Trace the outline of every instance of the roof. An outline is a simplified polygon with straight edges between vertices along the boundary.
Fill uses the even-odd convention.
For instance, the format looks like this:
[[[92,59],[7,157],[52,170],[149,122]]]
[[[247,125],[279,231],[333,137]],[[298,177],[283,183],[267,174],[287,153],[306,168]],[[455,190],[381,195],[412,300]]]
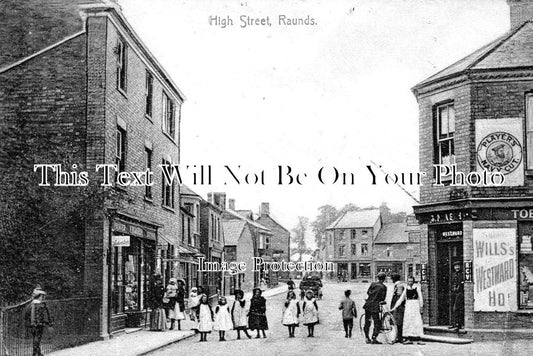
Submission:
[[[239,239],[241,235],[246,224],[246,221],[237,219],[231,220],[227,220],[223,219],[222,222],[223,232],[224,230],[225,244],[226,246],[231,245],[237,245]]]
[[[226,219],[240,219],[261,230],[264,232],[266,232],[270,233],[270,229],[258,223],[247,218],[232,210],[228,209],[227,209],[223,212],[228,213],[225,215]]]
[[[291,232],[282,225],[270,214],[266,214],[266,215],[259,216],[257,220],[259,222],[261,222],[261,218],[265,219],[268,218],[274,223],[282,229],[287,232],[289,233]]]
[[[383,243],[408,243],[409,241],[407,227],[407,223],[391,223],[383,225],[376,238],[375,241],[376,244]]]
[[[380,216],[380,209],[370,209],[368,210],[352,211],[348,211],[329,226],[326,229],[352,228],[369,228],[373,227],[376,223]]]
[[[180,194],[182,195],[186,195],[200,197],[201,199],[200,195],[199,195],[192,190],[187,186],[185,184],[181,184],[183,185],[180,185]]]
[[[416,85],[413,89],[418,89],[432,83],[477,70],[483,70],[512,69],[533,66],[533,21],[528,21],[523,24],[515,28],[488,44],[423,81]]]

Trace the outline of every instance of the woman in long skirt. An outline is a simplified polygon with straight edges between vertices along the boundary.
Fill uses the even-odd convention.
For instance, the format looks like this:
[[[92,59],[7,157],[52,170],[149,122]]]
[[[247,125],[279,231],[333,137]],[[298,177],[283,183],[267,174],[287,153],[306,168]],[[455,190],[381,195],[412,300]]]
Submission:
[[[229,310],[229,306],[227,304],[226,297],[221,297],[215,311],[214,323],[213,326],[214,330],[219,330],[219,341],[226,341],[225,336],[225,332],[233,329],[233,324]]]
[[[302,323],[308,327],[308,337],[314,337],[314,326],[319,323],[318,312],[318,306],[316,301],[314,297],[314,293],[309,289],[306,293],[306,297],[303,303],[302,312],[303,316],[302,317]]]
[[[249,317],[248,321],[249,329],[253,330],[257,330],[257,334],[256,338],[260,338],[260,332],[262,332],[264,338],[266,338],[265,330],[268,330],[268,324],[266,314],[266,299],[261,296],[262,292],[260,288],[254,288],[253,291],[254,294],[250,302],[250,306]]]
[[[287,300],[284,305],[285,307],[282,318],[282,324],[288,327],[289,335],[290,338],[294,337],[295,328],[299,326],[298,320],[300,313],[300,307],[298,302],[294,291],[290,290],[287,296]]]
[[[162,331],[166,330],[166,318],[165,311],[163,308],[163,300],[165,293],[165,289],[160,275],[155,275],[153,279],[153,284],[150,295],[150,306],[152,310],[150,317],[150,330],[155,331]]]
[[[211,332],[213,328],[213,324],[214,316],[211,308],[208,303],[208,298],[206,294],[202,294],[200,300],[200,304],[198,310],[198,318],[199,322],[198,325],[198,330],[200,334],[200,342],[204,342],[207,341],[207,334]]]
[[[235,296],[235,300],[231,309],[231,316],[234,324],[234,328],[237,332],[237,339],[240,339],[240,332],[243,331],[248,338],[251,338],[247,331],[248,317],[247,319],[248,312],[246,302],[243,298],[244,298],[244,292],[241,290],[235,290],[234,294]]]
[[[423,304],[422,294],[419,285],[415,285],[415,279],[411,275],[407,280],[407,286],[393,308],[393,311],[401,305],[404,300],[405,302],[405,306],[403,322],[403,336],[408,339],[403,344],[412,344],[414,340],[420,344],[424,344],[419,341],[421,336],[423,335],[423,323],[421,315]]]

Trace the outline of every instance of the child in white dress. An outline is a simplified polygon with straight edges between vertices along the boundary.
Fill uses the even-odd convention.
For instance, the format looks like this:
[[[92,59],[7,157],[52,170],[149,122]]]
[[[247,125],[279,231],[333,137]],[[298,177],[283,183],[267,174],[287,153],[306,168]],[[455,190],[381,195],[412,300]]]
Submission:
[[[287,300],[284,304],[285,307],[282,318],[282,324],[288,327],[289,335],[290,338],[294,337],[295,328],[299,325],[298,319],[300,314],[300,307],[298,301],[297,301],[295,292],[292,290],[290,290],[287,295]]]
[[[233,324],[229,310],[229,306],[227,304],[226,297],[221,297],[215,311],[214,324],[214,330],[219,330],[219,341],[226,341],[225,336],[225,332],[229,330],[233,329]]]
[[[198,330],[200,334],[200,342],[207,341],[207,334],[211,332],[213,328],[213,313],[208,303],[208,298],[206,294],[202,294],[200,300],[200,304],[198,310]]]
[[[249,339],[252,338],[247,331],[248,321],[248,312],[246,302],[243,298],[244,298],[244,292],[241,290],[235,290],[234,294],[235,296],[235,300],[231,309],[231,315],[234,327],[237,332],[237,339],[241,339],[240,333],[242,330]]]
[[[314,297],[314,293],[309,289],[306,293],[306,297],[303,303],[302,311],[303,315],[302,320],[303,324],[308,327],[308,337],[314,337],[314,326],[319,323],[318,314],[318,306],[316,301]]]

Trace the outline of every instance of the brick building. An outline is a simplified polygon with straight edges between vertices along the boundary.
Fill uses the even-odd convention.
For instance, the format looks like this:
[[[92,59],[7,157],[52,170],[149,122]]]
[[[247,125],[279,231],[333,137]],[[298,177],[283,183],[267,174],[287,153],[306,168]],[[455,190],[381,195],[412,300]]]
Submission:
[[[382,227],[380,210],[376,209],[369,209],[371,210],[349,211],[344,213],[326,229],[326,261],[335,263],[337,275],[347,279],[356,280],[364,280],[368,281],[372,279],[376,273],[372,266],[372,261],[374,241]]]
[[[226,197],[225,193],[208,193],[208,201],[202,200],[200,208],[201,240],[201,252],[205,255],[206,261],[221,263],[224,259],[224,232],[222,228],[222,215],[225,210],[226,202]],[[203,272],[202,282],[204,287],[207,289],[210,295],[216,294],[217,290],[224,291],[224,280],[222,270],[215,272]]]
[[[422,224],[423,258],[428,263],[423,265],[425,303],[424,321],[432,325],[449,325],[451,321],[450,278],[453,262],[462,263],[465,276],[464,293],[464,325],[468,328],[530,328],[533,311],[533,254],[531,246],[533,229],[533,69],[533,1],[507,0],[511,10],[511,31],[412,88],[419,104],[420,170],[428,173],[421,187],[421,204],[414,207],[417,218]],[[435,163],[447,166],[455,165],[458,172],[470,173],[474,183],[486,172],[504,174],[504,183],[500,186],[485,186],[461,185],[461,174],[452,172],[434,170]],[[443,185],[434,185],[440,172]]]
[[[397,273],[405,280],[410,276],[414,276],[417,281],[420,281],[421,265],[421,247],[420,243],[421,233],[420,228],[413,215],[413,217],[405,222],[384,224],[382,228],[379,232],[374,242],[372,257],[373,265],[376,273],[383,272],[390,278],[393,273]]]
[[[3,2],[0,65],[0,109],[2,138],[9,136],[12,140],[1,140],[1,163],[4,168],[17,166],[27,170],[27,175],[34,176],[32,164],[62,162],[76,163],[78,171],[87,171],[92,185],[99,186],[103,178],[102,169],[96,174],[96,164],[116,164],[120,172],[153,170],[153,186],[111,186],[96,189],[95,205],[90,208],[93,216],[71,232],[66,229],[58,239],[81,240],[83,262],[79,269],[79,294],[100,299],[100,336],[104,338],[129,326],[136,326],[145,320],[150,276],[162,268],[160,263],[169,249],[177,244],[180,236],[179,209],[179,190],[176,185],[165,183],[157,164],[179,163],[180,108],[185,97],[159,63],[145,46],[114,2],[53,0],[49,2]],[[11,152],[21,147],[34,154],[21,163]],[[16,197],[16,192],[4,191],[2,197]],[[15,209],[15,205],[2,201],[2,208]],[[52,187],[56,195],[67,194],[58,187]],[[43,281],[43,288],[48,288],[52,281]],[[70,200],[64,199],[64,208],[68,208]]]
[[[238,289],[246,291],[250,291],[254,286],[254,273],[252,269],[254,253],[254,244],[252,228],[245,220],[237,219],[223,219],[222,223],[225,241],[224,249],[225,261],[229,262],[246,263],[246,270],[235,274],[231,274],[226,272],[224,276],[226,289],[224,294],[233,294],[234,290]]]
[[[290,261],[290,232],[275,219],[270,212],[270,204],[267,202],[262,202],[260,208],[259,216],[256,220],[257,222],[271,231],[272,235],[266,237],[265,246],[266,255],[270,256],[275,261]],[[278,284],[279,280],[288,280],[289,272],[272,272],[271,270],[268,280],[269,284],[273,286]]]

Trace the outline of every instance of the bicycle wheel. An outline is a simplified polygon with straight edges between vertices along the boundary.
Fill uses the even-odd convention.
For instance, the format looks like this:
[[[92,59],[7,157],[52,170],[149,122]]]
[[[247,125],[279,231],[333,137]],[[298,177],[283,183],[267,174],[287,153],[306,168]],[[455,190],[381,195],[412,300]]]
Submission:
[[[360,331],[363,336],[365,336],[364,330],[365,320],[365,313],[363,313],[360,318],[359,321]],[[373,329],[373,321],[371,321],[371,324],[369,330],[369,335],[372,335]]]
[[[397,337],[397,325],[395,319],[391,313],[389,312],[385,312],[382,318],[382,331],[384,335],[387,342],[387,343],[392,344],[394,343]]]

